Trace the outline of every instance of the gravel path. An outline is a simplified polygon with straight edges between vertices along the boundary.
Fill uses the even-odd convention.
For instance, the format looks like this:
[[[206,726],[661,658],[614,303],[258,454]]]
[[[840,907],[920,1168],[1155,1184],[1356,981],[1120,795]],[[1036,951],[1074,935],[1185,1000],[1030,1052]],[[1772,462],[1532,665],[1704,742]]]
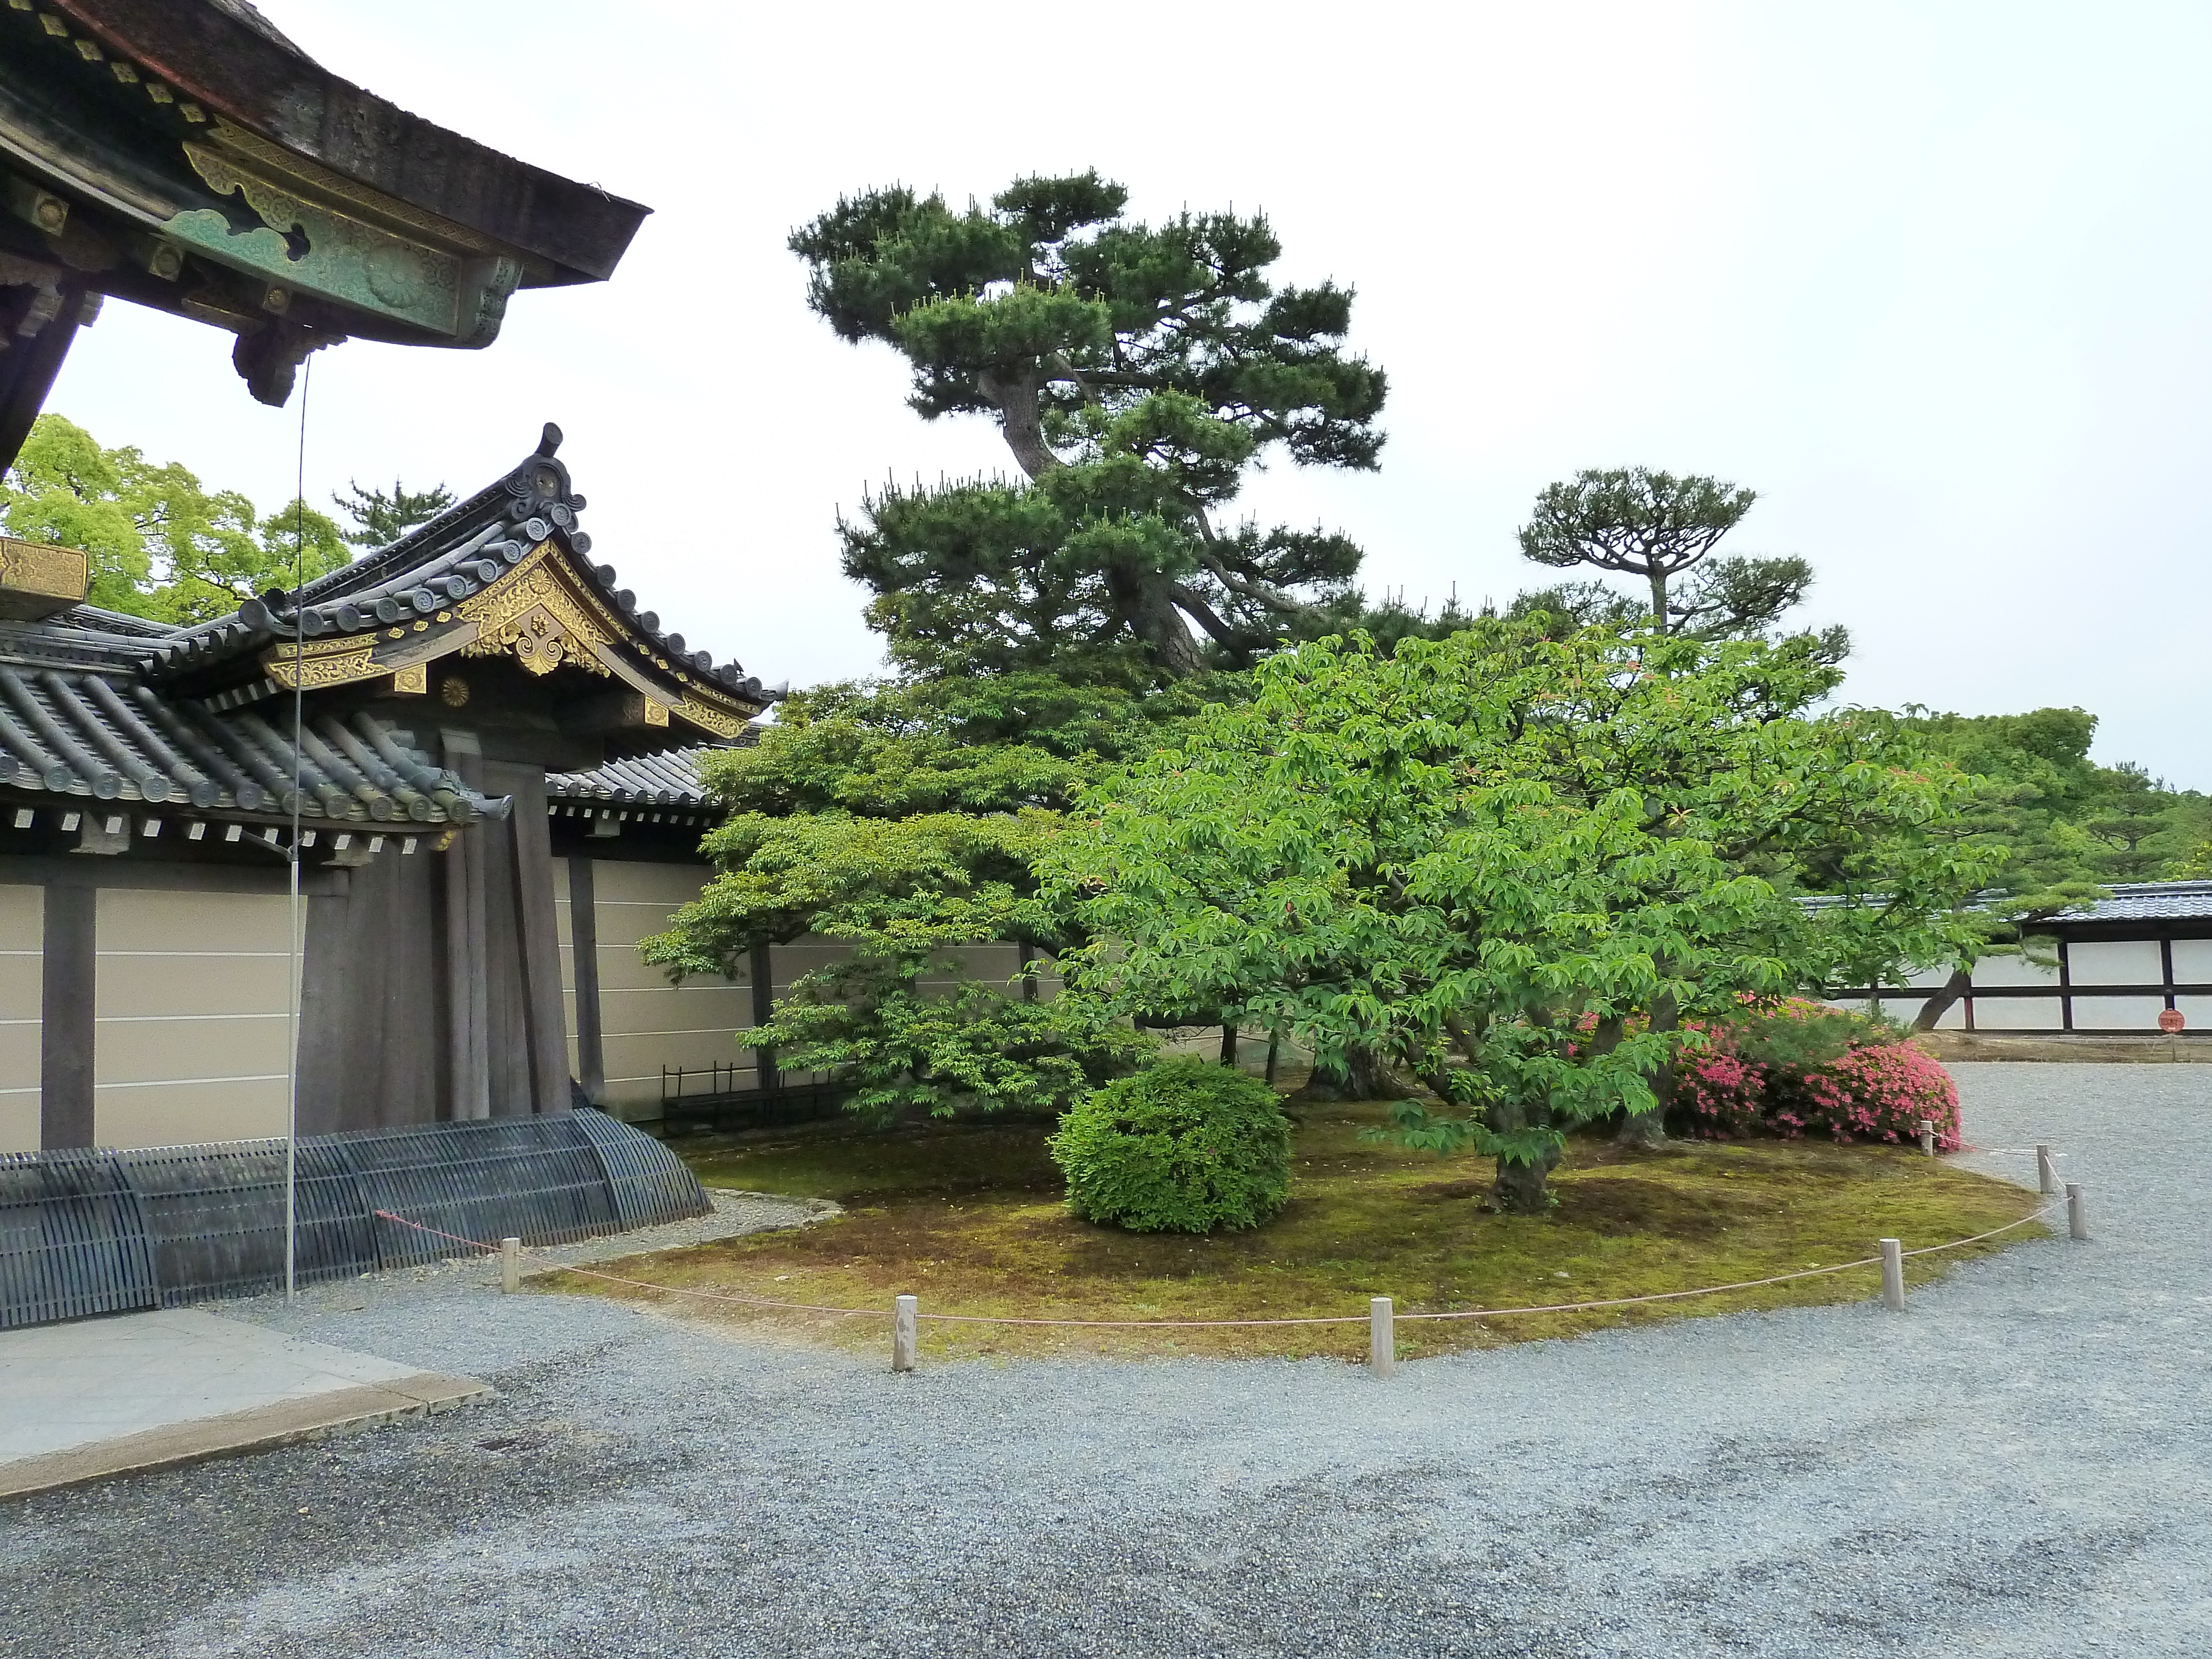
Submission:
[[[325,1340],[496,1382],[502,1400],[418,1424],[0,1507],[0,1650],[63,1656],[2200,1656],[2212,1652],[2212,1242],[2200,1195],[2212,1182],[2212,1067],[1995,1066],[1961,1066],[1970,1136],[1992,1146],[2052,1141],[2091,1195],[2094,1245],[2036,1242],[1961,1270],[1897,1317],[1866,1305],[1711,1319],[1404,1364],[1392,1382],[1329,1361],[973,1364],[896,1376],[852,1356],[731,1339],[595,1298],[496,1296],[468,1273],[319,1287],[299,1310],[254,1304],[233,1310]],[[1989,1164],[2032,1181],[2030,1159]]]

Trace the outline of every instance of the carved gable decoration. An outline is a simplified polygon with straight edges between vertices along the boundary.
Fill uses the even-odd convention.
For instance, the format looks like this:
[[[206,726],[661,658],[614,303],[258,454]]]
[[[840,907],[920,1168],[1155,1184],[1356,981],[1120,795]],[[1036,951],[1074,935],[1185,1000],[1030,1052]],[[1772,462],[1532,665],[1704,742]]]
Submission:
[[[526,670],[538,675],[548,674],[564,663],[605,678],[611,672],[601,654],[621,640],[622,625],[599,604],[563,578],[549,542],[538,544],[509,575],[454,607],[455,618],[465,627],[473,625],[476,634],[459,649],[468,655],[513,654]]]
[[[604,717],[664,746],[683,726],[727,742],[775,698],[733,663],[718,665],[641,610],[609,568],[588,562],[592,538],[575,525],[583,500],[572,493],[566,469],[552,457],[560,434],[550,425],[538,453],[505,479],[402,540],[290,593],[273,592],[244,605],[235,616],[180,635],[156,649],[157,671],[192,686],[197,695],[246,702],[259,694],[235,679],[243,668],[264,689],[325,689],[383,679],[396,694],[424,695],[432,681],[426,665],[447,656],[509,657],[535,678],[572,674],[616,684],[600,701]]]

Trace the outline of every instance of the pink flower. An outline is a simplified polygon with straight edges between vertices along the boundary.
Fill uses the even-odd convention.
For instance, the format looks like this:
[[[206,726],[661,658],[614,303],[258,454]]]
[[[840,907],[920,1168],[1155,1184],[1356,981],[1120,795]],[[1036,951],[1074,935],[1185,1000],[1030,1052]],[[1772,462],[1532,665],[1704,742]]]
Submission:
[[[1917,1139],[1922,1121],[1934,1122],[1939,1148],[1954,1151],[1962,1142],[1958,1096],[1954,1080],[1937,1061],[1911,1044],[1883,1041],[1861,1042],[1826,1063],[1798,1066],[1759,1064],[1730,1051],[1731,1031],[1722,1026],[1705,1030],[1711,1048],[1685,1060],[1677,1079],[1676,1104],[1692,1133],[1714,1139],[1731,1139],[1759,1132],[1789,1139],[1821,1131],[1840,1143],[1867,1137],[1897,1145]],[[1801,998],[1760,1008],[1761,1018],[1803,1023],[1821,1011]]]

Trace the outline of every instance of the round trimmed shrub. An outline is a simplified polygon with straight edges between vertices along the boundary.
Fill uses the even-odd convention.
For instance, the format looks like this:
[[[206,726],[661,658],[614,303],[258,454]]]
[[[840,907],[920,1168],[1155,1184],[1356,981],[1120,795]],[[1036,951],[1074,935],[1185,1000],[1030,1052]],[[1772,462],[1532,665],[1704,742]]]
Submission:
[[[1273,1088],[1229,1066],[1191,1060],[1165,1063],[1111,1083],[1088,1096],[1066,1115],[1050,1143],[1052,1156],[1066,1178],[1069,1207],[1085,1219],[1137,1231],[1206,1232],[1255,1227],[1278,1213],[1289,1197],[1290,1126]]]

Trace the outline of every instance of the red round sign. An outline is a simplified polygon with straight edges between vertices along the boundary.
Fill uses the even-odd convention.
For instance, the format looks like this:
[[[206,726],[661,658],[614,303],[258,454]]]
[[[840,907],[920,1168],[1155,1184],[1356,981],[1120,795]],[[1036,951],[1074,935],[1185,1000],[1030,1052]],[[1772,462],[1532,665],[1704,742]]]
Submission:
[[[2159,1026],[2162,1032],[2177,1035],[2185,1028],[2185,1018],[2182,1012],[2176,1009],[2167,1009],[2161,1012],[2158,1018]]]

